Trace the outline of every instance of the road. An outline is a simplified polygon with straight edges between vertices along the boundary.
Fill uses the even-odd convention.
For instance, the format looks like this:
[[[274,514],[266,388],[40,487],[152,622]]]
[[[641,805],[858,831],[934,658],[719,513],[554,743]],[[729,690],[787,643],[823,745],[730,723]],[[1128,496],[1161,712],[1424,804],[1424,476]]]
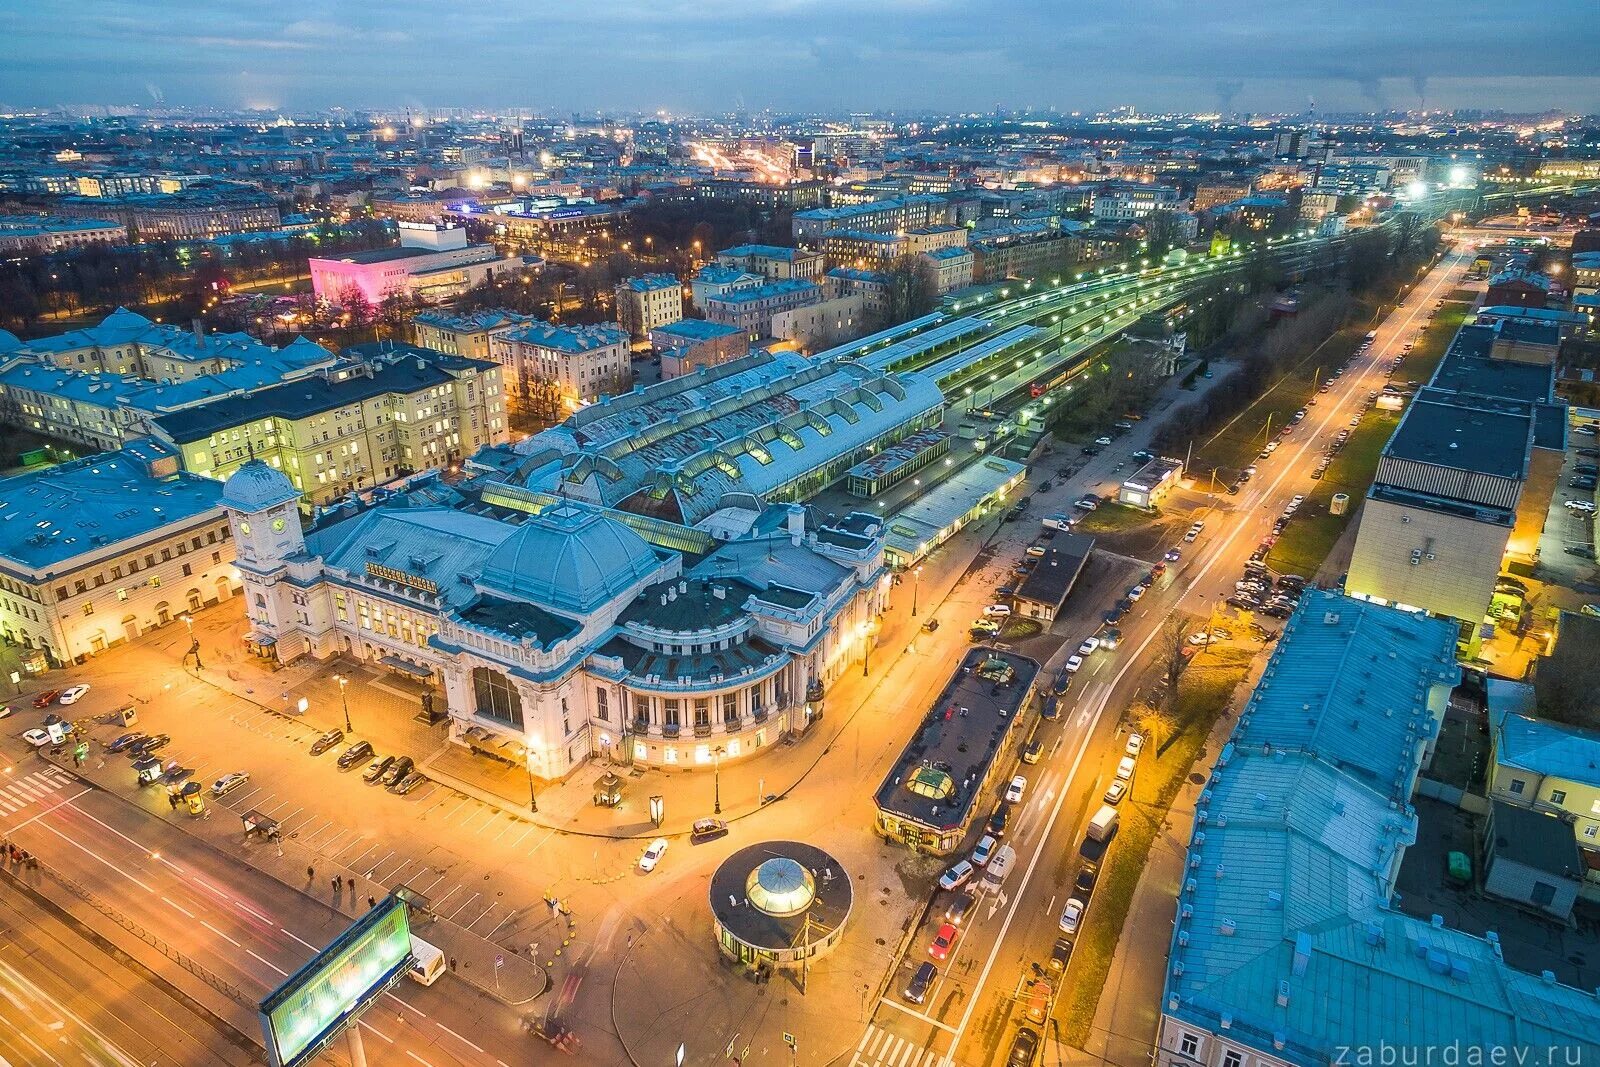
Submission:
[[[45,904],[16,880],[29,874],[0,873],[0,1064],[117,1067],[151,1064],[245,1064],[259,1062],[213,1026],[209,1019],[122,954],[112,951],[66,912]]]
[[[1378,327],[1376,342],[1339,377],[1237,496],[1204,497],[1195,513],[1207,527],[1194,545],[1177,545],[1185,554],[1120,623],[1124,641],[1115,653],[1093,653],[1064,700],[1061,721],[1038,726],[1047,754],[1039,766],[1015,768],[1029,778],[1030,794],[1007,835],[1023,863],[999,896],[984,896],[924,1005],[915,1010],[899,996],[942,917],[945,895],[940,893],[848,1063],[853,1067],[927,1067],[948,1061],[971,1067],[1003,1061],[1022,1015],[1021,991],[1060,935],[1059,914],[1080,868],[1081,825],[1097,806],[1123,752],[1122,714],[1163,658],[1158,642],[1165,619],[1177,612],[1201,622],[1229,595],[1245,561],[1292,496],[1312,491],[1311,469],[1338,431],[1367,406],[1367,394],[1382,389],[1387,365],[1416,334],[1433,302],[1451,291],[1470,263],[1470,254],[1449,254]],[[1113,491],[1117,472],[1146,438],[1142,425],[1043,496],[1034,497],[1033,514],[1065,511],[1081,493]],[[1163,960],[1138,960],[1132,965],[1153,977],[1145,1032],[1113,1035],[1122,1062],[1144,1062],[1153,1037]],[[1046,679],[1086,633],[1069,633],[1047,665]],[[1033,525],[1021,523],[999,555],[1017,551],[1036,534]],[[1122,593],[1114,586],[1088,612],[1091,618]],[[1045,1063],[1059,1062],[1062,1052],[1048,1032]],[[1130,803],[1120,809],[1124,820],[1142,815]],[[1095,922],[1095,899],[1091,893],[1086,921]],[[1069,966],[1067,982],[1078,976]]]
[[[302,894],[249,868],[227,863],[189,835],[29,753],[17,759],[0,821],[0,834],[31,853],[64,882],[110,906],[157,939],[173,946],[252,1003],[260,999],[343,929],[347,921],[315,896],[332,892],[320,879]],[[446,975],[429,988],[408,982],[380,1000],[361,1022],[370,1064],[489,1065],[524,1062],[530,1039],[520,1032],[518,1015]],[[172,1060],[185,1063],[207,1063],[203,1057]],[[40,981],[39,968],[28,967],[29,978]],[[6,756],[17,755],[8,741]]]

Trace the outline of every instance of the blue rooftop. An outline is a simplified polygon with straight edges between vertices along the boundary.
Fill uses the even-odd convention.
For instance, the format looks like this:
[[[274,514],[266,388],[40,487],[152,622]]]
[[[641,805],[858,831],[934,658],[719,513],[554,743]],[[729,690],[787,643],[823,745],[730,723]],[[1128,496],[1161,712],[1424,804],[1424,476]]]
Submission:
[[[754,302],[790,294],[814,293],[820,288],[810,281],[799,279],[780,279],[759,285],[731,290],[708,299],[721,302],[738,304]]]
[[[153,441],[139,441],[123,449],[0,480],[0,568],[27,575],[48,577],[79,556],[144,538],[166,528],[186,524],[210,513],[221,518],[222,482],[185,473],[162,475],[151,472],[169,466],[176,472],[176,457]]]
[[[1494,725],[1497,762],[1539,774],[1554,776],[1600,788],[1600,733],[1519,713],[1524,710],[1532,711],[1533,700],[1532,686],[1490,679],[1489,714]]]
[[[791,247],[758,244],[745,244],[726,249],[718,253],[718,257],[755,258],[764,258],[792,262],[799,254],[810,254]]]
[[[625,287],[636,292],[649,292],[677,288],[679,284],[677,278],[671,275],[658,273],[636,276],[625,279],[621,284]]]
[[[563,326],[540,322],[536,322],[510,331],[506,334],[508,340],[520,341],[540,347],[572,353],[584,352],[614,344],[627,344],[628,334],[615,323]]]
[[[1313,589],[1286,625],[1277,649],[1199,799],[1166,977],[1163,1010],[1168,1015],[1279,1061],[1323,1067],[1342,1049],[1396,1047],[1591,1047],[1600,1027],[1600,1003],[1593,995],[1511,969],[1487,940],[1403,915],[1390,906],[1402,850],[1415,840],[1416,817],[1408,802],[1425,743],[1459,673],[1454,661],[1455,625]]]
[[[698,341],[713,340],[743,332],[740,328],[699,319],[683,319],[651,329],[652,335],[664,335],[670,339],[681,339],[685,341]]]

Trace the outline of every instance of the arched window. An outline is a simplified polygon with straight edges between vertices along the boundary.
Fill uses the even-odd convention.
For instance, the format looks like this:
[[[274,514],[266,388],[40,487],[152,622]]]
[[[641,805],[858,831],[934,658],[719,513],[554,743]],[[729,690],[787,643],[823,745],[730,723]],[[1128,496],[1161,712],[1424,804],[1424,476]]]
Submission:
[[[480,715],[506,722],[521,729],[523,720],[520,696],[515,686],[501,671],[477,666],[472,673],[476,712]]]

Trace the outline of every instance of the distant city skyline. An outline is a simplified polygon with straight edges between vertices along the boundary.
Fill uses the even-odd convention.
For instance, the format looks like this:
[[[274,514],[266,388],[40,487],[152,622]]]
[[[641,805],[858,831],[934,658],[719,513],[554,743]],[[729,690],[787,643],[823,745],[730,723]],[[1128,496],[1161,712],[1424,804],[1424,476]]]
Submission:
[[[1511,18],[1503,4],[1417,0],[1318,2],[1270,6],[1238,0],[1133,0],[1106,18],[1077,5],[997,0],[784,0],[758,5],[728,0],[622,0],[526,5],[497,0],[461,6],[402,0],[389,4],[152,0],[142,4],[14,6],[0,14],[8,55],[0,74],[0,104],[24,108],[97,104],[281,110],[530,107],[552,113],[603,110],[709,113],[736,109],[986,111],[998,106],[1096,110],[1129,103],[1146,110],[1300,112],[1314,99],[1320,112],[1428,107],[1600,112],[1600,78],[1593,63],[1600,37],[1590,0],[1550,0],[1535,18]]]

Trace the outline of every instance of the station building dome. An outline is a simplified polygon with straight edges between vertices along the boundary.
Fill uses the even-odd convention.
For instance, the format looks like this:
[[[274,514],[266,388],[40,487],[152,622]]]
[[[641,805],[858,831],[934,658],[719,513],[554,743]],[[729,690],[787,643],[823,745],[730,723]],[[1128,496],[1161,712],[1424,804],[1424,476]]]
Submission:
[[[573,614],[588,614],[623,593],[661,568],[662,561],[648,543],[631,528],[592,509],[564,503],[530,519],[498,547],[485,561],[478,584],[491,592]]]

